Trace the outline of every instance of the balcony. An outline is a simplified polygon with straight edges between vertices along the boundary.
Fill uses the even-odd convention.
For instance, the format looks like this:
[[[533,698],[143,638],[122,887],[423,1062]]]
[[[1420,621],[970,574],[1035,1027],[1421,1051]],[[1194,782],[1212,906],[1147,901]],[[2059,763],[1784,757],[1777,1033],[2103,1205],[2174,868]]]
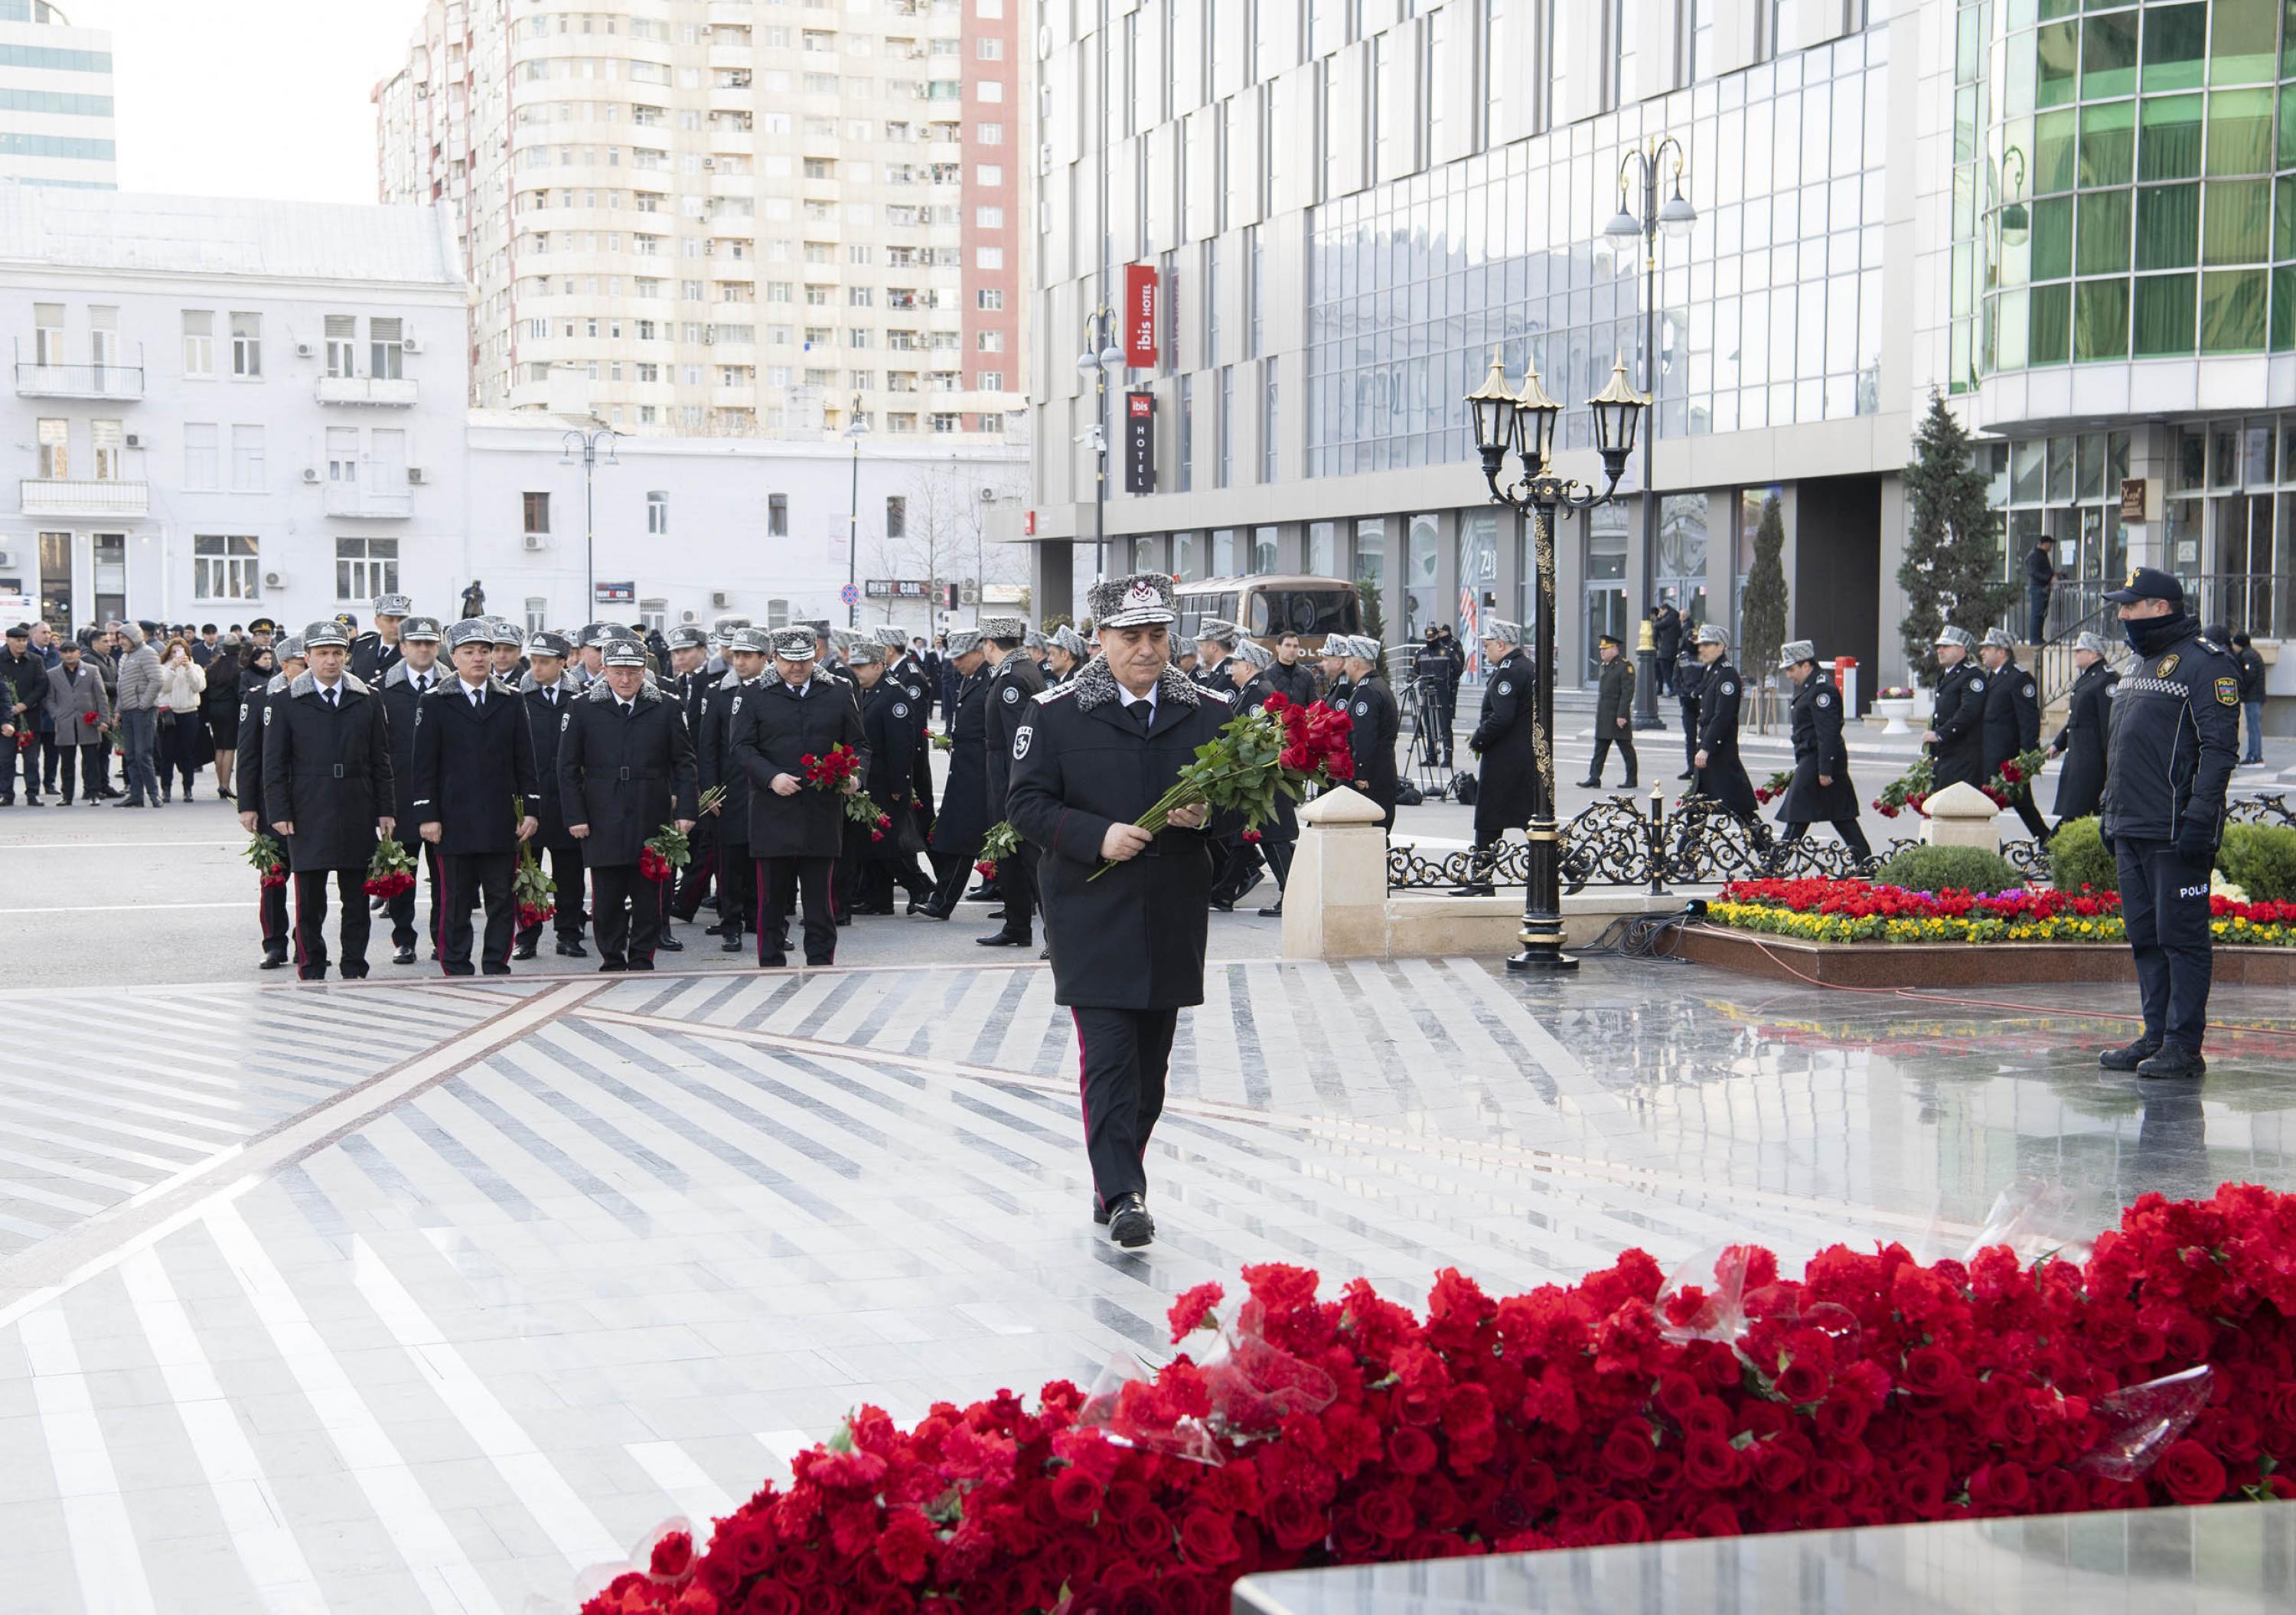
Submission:
[[[316,398],[320,403],[403,407],[413,406],[417,401],[417,383],[413,378],[379,378],[351,376],[322,376],[316,380]]]
[[[149,490],[147,482],[86,479],[22,479],[20,484],[20,511],[24,516],[91,516],[143,518],[149,513]]]
[[[144,397],[144,370],[140,365],[50,365],[20,362],[15,365],[17,396],[103,400],[135,400]]]
[[[413,515],[412,492],[381,490],[357,483],[330,482],[325,487],[324,513],[331,517],[371,520],[406,519]]]

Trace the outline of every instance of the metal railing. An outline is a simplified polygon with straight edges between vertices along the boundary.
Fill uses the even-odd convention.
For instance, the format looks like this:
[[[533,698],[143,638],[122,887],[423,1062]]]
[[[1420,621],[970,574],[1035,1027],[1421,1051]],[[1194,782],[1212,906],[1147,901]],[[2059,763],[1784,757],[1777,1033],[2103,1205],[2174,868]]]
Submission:
[[[144,395],[144,368],[139,365],[49,365],[19,361],[15,367],[15,388],[19,396],[60,397],[100,399],[139,399]]]
[[[88,479],[22,479],[20,483],[20,507],[24,515],[76,515],[143,516],[149,512],[150,497],[147,482]]]

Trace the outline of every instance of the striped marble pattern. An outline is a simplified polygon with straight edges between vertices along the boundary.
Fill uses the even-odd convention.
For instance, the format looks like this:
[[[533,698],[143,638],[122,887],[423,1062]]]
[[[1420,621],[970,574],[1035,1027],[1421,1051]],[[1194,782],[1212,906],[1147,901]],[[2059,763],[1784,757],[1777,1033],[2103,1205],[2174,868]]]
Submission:
[[[2088,1052],[2115,1027],[2064,1009],[1947,1005],[1758,989],[1660,964],[1605,967],[1569,983],[1518,981],[1472,962],[1218,966],[1183,1040],[1173,1101],[1150,1160],[1160,1241],[1141,1254],[1111,1249],[1087,1222],[1071,1030],[1035,966],[561,983],[498,1037],[488,1022],[535,989],[522,983],[152,995],[78,1021],[66,1003],[40,1034],[64,1048],[195,1021],[258,1029],[265,1057],[200,1067],[224,1097],[308,1135],[274,1171],[210,1175],[184,1214],[111,1243],[83,1225],[72,1274],[48,1290],[11,1282],[38,1250],[0,1260],[0,1538],[12,1545],[7,1610],[501,1611],[571,1608],[584,1568],[617,1558],[667,1515],[722,1513],[864,1400],[914,1419],[933,1400],[1091,1375],[1116,1351],[1157,1357],[1172,1296],[1252,1260],[1292,1260],[1420,1300],[1434,1268],[1455,1264],[1502,1290],[1574,1275],[1638,1244],[1671,1261],[1722,1241],[1758,1237],[1796,1257],[1840,1238],[1961,1243],[2001,1182],[2051,1160],[2109,1198],[2213,1175],[2289,1182],[2285,1007],[2250,1004],[2266,1029],[2227,1052],[2237,1104],[2100,1096]],[[355,1092],[394,1052],[470,1051],[380,1112]],[[328,1076],[308,1094],[256,1071]],[[0,1185],[0,1211],[29,1216],[13,1186]]]

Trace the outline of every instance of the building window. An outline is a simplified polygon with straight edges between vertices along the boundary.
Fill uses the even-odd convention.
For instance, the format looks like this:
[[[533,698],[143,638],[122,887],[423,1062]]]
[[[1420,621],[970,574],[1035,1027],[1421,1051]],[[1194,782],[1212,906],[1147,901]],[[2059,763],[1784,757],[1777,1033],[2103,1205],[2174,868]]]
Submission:
[[[233,489],[237,492],[260,492],[265,490],[265,430],[261,425],[234,424],[232,429]]]
[[[546,597],[529,596],[524,601],[524,618],[527,633],[530,635],[545,628],[548,611],[548,601]]]
[[[1177,441],[1177,491],[1188,492],[1193,490],[1193,376],[1183,375],[1178,381]]]
[[[334,542],[336,562],[336,598],[344,601],[363,601],[378,594],[398,592],[398,539],[390,538],[339,537]]]
[[[789,508],[788,496],[784,494],[776,493],[768,495],[767,536],[773,537],[786,537],[789,534]]]
[[[356,428],[330,428],[326,430],[327,475],[330,484],[356,486],[359,459],[359,433]]]
[[[981,289],[977,291],[976,304],[978,310],[985,312],[1003,311],[1004,307],[1004,291],[1000,289]]]
[[[961,417],[955,413],[931,413],[929,417],[929,425],[931,432],[941,434],[954,434],[961,430]]]
[[[1230,485],[1232,464],[1234,404],[1232,367],[1222,367],[1218,373],[1218,392],[1215,422],[1216,442],[1215,487],[1224,488]]]
[[[252,312],[233,312],[230,316],[233,343],[233,374],[238,378],[254,379],[261,377],[261,315]]]
[[[403,374],[403,323],[398,317],[377,317],[369,318],[370,367],[369,375],[378,379],[400,379]]]
[[[638,602],[638,626],[644,630],[659,631],[665,627],[668,603],[666,598],[650,597]]]
[[[646,530],[649,536],[666,536],[668,531],[668,494],[663,490],[650,490],[646,496]]]
[[[218,429],[216,423],[185,422],[184,426],[184,488],[188,491],[214,491],[222,488]]]
[[[357,375],[356,357],[357,318],[348,315],[329,315],[324,317],[324,350],[326,375],[332,378],[347,378]]]
[[[1261,471],[1261,483],[1275,483],[1278,479],[1279,460],[1278,445],[1279,399],[1276,362],[1271,359],[1264,363],[1264,381],[1260,425]]]
[[[63,418],[42,418],[37,422],[37,476],[46,480],[62,480],[70,477],[69,421]]]
[[[522,494],[523,531],[529,534],[546,534],[550,532],[550,496],[548,493],[529,491]]]
[[[224,602],[251,601],[259,597],[258,541],[254,537],[194,535],[194,596],[200,600]]]
[[[60,365],[65,364],[65,337],[64,306],[60,303],[36,303],[34,307],[35,363],[41,365]]]
[[[1004,373],[1000,371],[983,370],[978,373],[977,383],[979,390],[985,392],[996,392],[1004,390]]]
[[[212,310],[184,310],[182,316],[184,347],[184,370],[186,376],[207,377],[214,374],[214,322]]]
[[[889,496],[885,502],[885,536],[889,540],[906,537],[906,497],[902,496]]]
[[[1246,282],[1244,289],[1247,343],[1246,357],[1256,358],[1261,355],[1263,334],[1262,305],[1262,281],[1263,254],[1259,226],[1253,225],[1246,228],[1244,263]]]

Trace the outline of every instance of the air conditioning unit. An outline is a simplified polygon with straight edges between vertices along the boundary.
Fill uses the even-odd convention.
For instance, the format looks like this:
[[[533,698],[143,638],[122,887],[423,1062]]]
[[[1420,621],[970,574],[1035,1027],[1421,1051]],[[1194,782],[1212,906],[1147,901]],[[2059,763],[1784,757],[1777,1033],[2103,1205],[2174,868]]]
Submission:
[[[295,346],[295,353],[298,357],[309,358],[316,356],[316,349],[314,344],[308,342],[298,342]]]
[[[523,536],[523,548],[529,553],[537,553],[544,551],[548,547],[548,535],[541,533],[528,533]]]
[[[697,623],[700,619],[698,611],[690,609],[681,611],[680,616],[682,623],[689,624]]]
[[[131,449],[141,449],[144,446],[141,434],[129,433],[125,436],[125,446]]]
[[[401,345],[404,352],[410,354],[418,354],[422,351],[419,340],[414,336],[410,334],[403,338]]]
[[[730,606],[731,595],[729,591],[713,591],[710,595],[711,607],[716,610],[725,610]]]
[[[406,468],[406,480],[409,485],[415,488],[420,488],[425,483],[430,480],[430,473],[418,465],[411,465]]]
[[[701,166],[704,170],[714,170],[717,167],[717,159],[713,157],[703,157]]]
[[[262,573],[262,586],[266,591],[283,590],[288,586],[289,579],[288,574],[282,570],[267,570]]]
[[[308,485],[317,485],[321,480],[320,472],[315,468],[306,468],[302,473],[302,481]]]
[[[0,550],[0,567],[8,567],[15,564],[12,552]]]
[[[994,503],[998,496],[996,489],[991,487],[983,486],[978,489],[978,498],[983,504]]]

